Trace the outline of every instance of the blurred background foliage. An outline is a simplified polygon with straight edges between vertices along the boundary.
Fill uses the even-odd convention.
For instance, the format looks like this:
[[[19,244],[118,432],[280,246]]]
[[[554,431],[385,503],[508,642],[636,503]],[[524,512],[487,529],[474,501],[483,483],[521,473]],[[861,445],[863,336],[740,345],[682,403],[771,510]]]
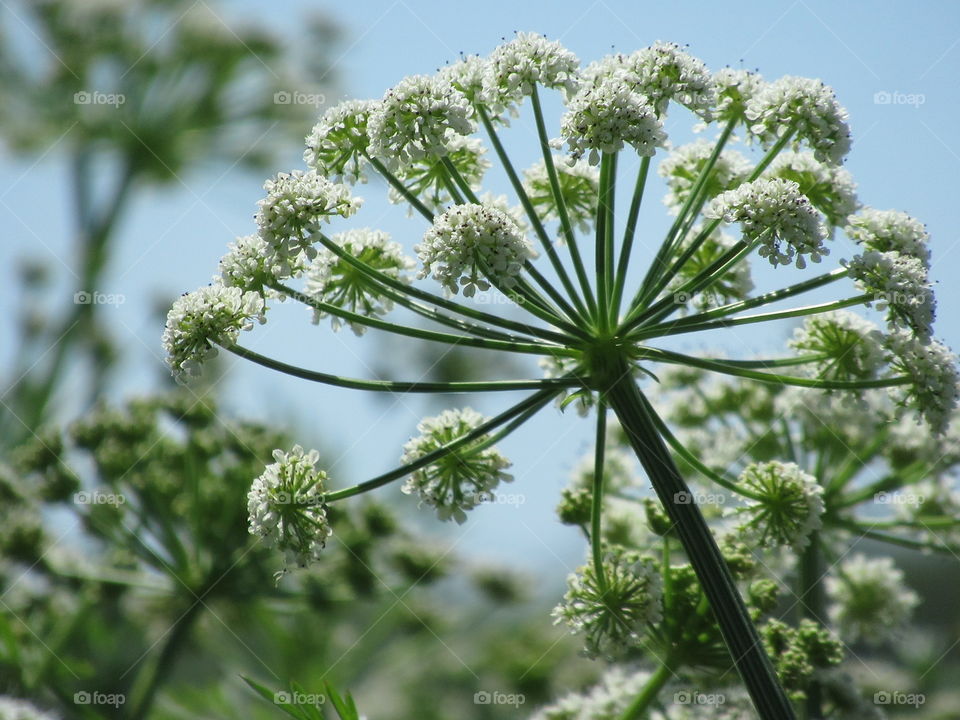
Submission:
[[[107,390],[122,353],[89,293],[57,306],[48,300],[60,290],[40,258],[22,257],[17,341],[10,366],[0,370],[0,695],[30,698],[55,716],[143,718],[276,717],[277,709],[257,699],[240,675],[280,689],[294,682],[318,692],[328,680],[364,699],[363,710],[379,717],[498,717],[510,710],[472,702],[478,686],[523,693],[531,705],[546,701],[566,684],[590,679],[571,645],[550,624],[547,608],[530,602],[524,578],[502,568],[476,564],[414,535],[392,510],[370,501],[332,510],[337,531],[322,565],[275,580],[282,558],[247,534],[246,492],[275,449],[294,442],[281,430],[229,417],[217,401],[218,372],[203,384],[109,404]],[[181,179],[205,166],[246,167],[262,178],[275,170],[277,149],[286,141],[299,145],[324,99],[341,88],[331,61],[343,34],[328,16],[303,18],[303,38],[281,40],[254,24],[227,24],[214,3],[173,0],[35,0],[6,7],[0,38],[0,136],[6,149],[30,162],[51,153],[62,156],[71,203],[72,258],[63,258],[79,289],[96,290],[124,242],[119,223],[137,198],[160,186],[191,192]],[[438,377],[484,374],[483,364],[460,350],[430,371]],[[122,705],[83,704],[84,693],[120,694]],[[78,420],[63,419],[66,398],[89,409]],[[291,99],[289,88],[312,93],[304,103]],[[422,364],[415,351],[403,363]]]

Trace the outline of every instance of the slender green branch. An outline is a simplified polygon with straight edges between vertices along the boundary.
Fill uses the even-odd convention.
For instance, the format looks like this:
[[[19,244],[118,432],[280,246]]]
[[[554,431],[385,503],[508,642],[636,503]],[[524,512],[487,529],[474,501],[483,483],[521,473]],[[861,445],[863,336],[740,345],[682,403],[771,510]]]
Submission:
[[[602,396],[598,399],[596,434],[596,446],[594,456],[594,472],[591,503],[591,530],[590,535],[593,563],[599,589],[602,593],[606,591],[607,585],[603,564],[602,541],[602,522],[604,487],[605,456],[607,409],[606,403]]]
[[[663,688],[674,675],[669,662],[662,662],[656,669],[647,681],[637,696],[620,716],[618,720],[637,720],[645,716],[647,711],[656,700]]]
[[[535,84],[531,96],[542,155],[560,220],[561,226],[582,292],[590,310],[585,309],[577,296],[573,298],[585,317],[597,317],[597,308],[579,249],[560,186],[559,179],[553,159],[553,154],[550,146],[538,91]]]
[[[346,377],[304,369],[270,358],[238,345],[223,347],[228,351],[242,358],[267,368],[314,382],[351,389],[379,392],[402,393],[453,393],[513,391],[550,388],[567,388],[582,385],[580,381],[559,378],[553,379],[464,382],[423,382],[366,380]]]
[[[612,319],[614,323],[618,322],[630,259],[633,244],[635,240],[638,219],[651,161],[651,156],[643,156],[638,172],[620,251],[613,294]]]
[[[382,285],[449,311],[496,326],[520,332],[560,344],[568,344],[571,337],[542,328],[510,320],[463,305],[415,288],[396,278],[386,275],[355,257],[321,233],[315,235],[327,249],[369,278]]]
[[[786,310],[764,313],[733,318],[727,318],[699,324],[678,326],[669,323],[648,327],[644,326],[641,330],[628,336],[632,340],[641,340],[664,336],[703,331],[805,316],[824,313],[869,302],[876,297],[872,294],[862,294],[851,298]]]
[[[834,381],[759,372],[735,366],[721,360],[695,357],[661,349],[644,347],[639,350],[641,359],[646,359],[673,364],[684,364],[716,372],[775,384],[790,385],[801,387],[834,390],[856,390],[899,386],[912,383],[911,378],[905,376],[861,381]]]
[[[613,296],[615,280],[615,273],[614,269],[615,257],[614,239],[617,153],[604,153],[601,165],[606,161],[606,183],[601,179],[599,204],[603,209],[604,214],[603,237],[597,240],[602,240],[604,259],[602,274],[604,281],[604,293],[601,297],[599,284],[597,289],[601,318],[601,327],[608,331],[616,320],[613,308]]]
[[[558,390],[552,388],[541,390],[459,438],[450,442],[412,462],[352,487],[328,493],[325,497],[325,502],[334,502],[375,489],[390,483],[434,462],[480,438],[492,430],[530,411],[538,410],[545,405],[557,394]]]
[[[400,179],[395,176],[380,160],[366,153],[363,154],[370,163],[393,188],[403,196],[405,200],[425,218],[428,222],[432,223],[434,219],[434,213],[428,208],[414,195],[409,190]]]
[[[523,185],[503,147],[498,135],[482,106],[477,105],[476,109],[499,158],[518,197],[555,271],[568,295],[578,306],[582,307],[576,290],[554,247],[551,239],[545,229],[523,186]],[[585,322],[589,316],[580,316],[579,320]]]

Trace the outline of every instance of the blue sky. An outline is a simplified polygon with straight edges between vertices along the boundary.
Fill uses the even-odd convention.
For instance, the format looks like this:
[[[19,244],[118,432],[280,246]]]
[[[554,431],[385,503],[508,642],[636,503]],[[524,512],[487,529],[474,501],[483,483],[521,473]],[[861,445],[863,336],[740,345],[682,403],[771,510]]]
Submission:
[[[959,285],[948,280],[960,267],[960,234],[956,216],[960,145],[956,131],[960,107],[960,4],[949,2],[904,3],[770,2],[614,2],[576,3],[487,0],[479,3],[401,2],[290,2],[273,4],[244,0],[225,4],[228,15],[293,33],[303,13],[316,9],[330,14],[348,32],[336,68],[347,97],[376,97],[406,74],[430,73],[462,51],[486,53],[515,30],[533,30],[561,40],[587,63],[613,50],[628,52],[660,39],[684,43],[713,69],[727,65],[757,69],[769,80],[787,74],[817,77],[832,85],[849,113],[855,143],[847,164],[859,185],[861,201],[874,207],[903,209],[926,222],[932,235],[933,269],[940,307],[937,334],[955,349],[960,348]],[[251,219],[263,180],[235,168],[219,167],[185,177],[171,187],[140,195],[121,228],[122,244],[103,292],[123,293],[128,301],[112,311],[114,334],[131,353],[112,386],[116,396],[145,391],[160,373],[160,322],[149,313],[152,302],[205,284],[229,241],[253,230]],[[460,549],[518,561],[556,579],[581,558],[583,539],[552,521],[551,512],[571,466],[590,446],[591,424],[550,410],[502,446],[515,463],[516,482],[508,491],[526,496],[524,506],[484,507],[448,537],[462,538]],[[247,415],[291,425],[298,440],[337,449],[333,474],[349,484],[391,467],[426,406],[418,399],[379,401],[347,391],[311,386],[238,364],[227,383],[232,406]],[[69,197],[62,155],[53,147],[41,160],[5,157],[0,172],[0,211],[7,219],[0,249],[0,304],[13,307],[15,258],[43,258],[57,273],[63,298],[74,294],[69,268]],[[320,369],[362,376],[378,361],[382,347],[308,325],[305,312],[287,308],[249,340],[252,347]],[[424,228],[381,200],[384,188],[373,183],[360,191],[369,201],[357,223],[386,229],[410,248]],[[761,350],[779,347],[791,330],[787,323],[773,332],[746,334],[736,340]],[[519,166],[529,164],[535,153],[520,122],[507,138]],[[656,201],[648,206],[651,236],[666,219],[666,211]],[[10,324],[0,332],[0,363],[9,362]],[[679,113],[668,128],[683,140],[690,118]],[[487,413],[506,406],[506,399],[484,398],[474,404]],[[300,149],[290,147],[286,169],[301,166]],[[392,486],[380,495],[412,504]],[[560,104],[548,104],[555,131]],[[770,272],[757,270],[758,285]]]

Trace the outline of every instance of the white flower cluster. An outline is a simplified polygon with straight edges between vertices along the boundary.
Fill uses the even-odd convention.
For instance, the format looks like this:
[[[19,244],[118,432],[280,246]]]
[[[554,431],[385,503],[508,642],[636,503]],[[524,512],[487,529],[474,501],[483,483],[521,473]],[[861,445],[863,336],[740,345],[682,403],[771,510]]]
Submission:
[[[347,100],[326,110],[306,139],[306,149],[303,157],[305,163],[319,174],[342,182],[353,183],[366,181],[363,169],[366,161],[364,155],[369,145],[367,130],[368,119],[378,103],[372,100]]]
[[[628,143],[642,156],[653,156],[657,147],[662,147],[666,140],[666,135],[652,105],[642,96],[632,90],[628,84],[618,77],[600,79],[596,84],[583,86],[580,90],[567,104],[567,110],[561,118],[561,141],[554,141],[554,145],[566,141],[572,157],[577,160],[589,150],[589,163],[594,166],[599,162],[600,152],[618,152]]]
[[[408,164],[402,164],[395,168],[395,174],[410,193],[416,197],[427,207],[435,211],[440,209],[451,202],[446,182],[446,171],[441,165],[440,159],[434,156],[427,156]],[[473,191],[479,189],[485,172],[492,164],[484,157],[486,149],[478,138],[456,135],[451,137],[447,144],[447,157]],[[406,202],[404,195],[392,185],[388,191],[389,202],[396,204]],[[412,215],[413,207],[409,206],[408,214]]]
[[[822,494],[824,490],[814,477],[806,473],[795,463],[770,462],[749,464],[739,475],[739,484],[759,497],[746,499],[745,505],[731,510],[735,514],[744,518],[739,530],[745,536],[755,539],[760,545],[769,547],[788,546],[801,549],[807,545],[810,533],[821,528],[821,517],[825,509]]]
[[[318,254],[307,270],[304,293],[311,298],[360,314],[371,317],[384,315],[392,309],[394,303],[381,293],[378,283],[369,279],[325,247]],[[360,228],[333,235],[330,239],[353,257],[388,276],[408,283],[412,280],[408,273],[417,266],[414,260],[404,255],[402,245],[391,240],[387,233],[367,228]],[[350,327],[356,335],[363,335],[367,326],[351,322]],[[336,316],[331,316],[332,328],[337,331],[345,321]],[[313,323],[317,323],[328,314],[314,308]]]
[[[788,265],[795,259],[796,267],[803,269],[806,265],[805,254],[815,263],[830,252],[823,244],[827,232],[818,214],[805,196],[801,194],[796,183],[788,180],[761,178],[720,194],[710,204],[704,212],[705,216],[740,223],[744,240],[751,241],[760,238],[761,246],[758,255],[767,257],[772,265]]]
[[[886,319],[890,329],[909,328],[922,340],[930,337],[936,309],[935,297],[927,275],[927,270],[921,260],[898,252],[881,252],[869,250],[854,257],[845,264],[858,289],[865,293],[872,293],[878,309],[886,309]]]
[[[804,140],[812,150],[818,160],[840,164],[849,151],[851,143],[846,111],[838,102],[832,89],[819,80],[792,76],[784,76],[776,81],[765,85],[748,101],[745,112],[749,131],[758,137],[765,147],[773,145],[789,127],[795,128],[794,145]]]
[[[445,66],[439,70],[439,76],[443,82],[448,83],[463,94],[471,104],[482,102],[483,91],[488,82],[487,78],[489,67],[488,60],[477,55],[463,55],[458,61],[450,65]]]
[[[622,81],[634,92],[645,97],[654,108],[658,117],[664,117],[672,99],[707,120],[711,118],[712,108],[716,101],[716,88],[711,74],[702,61],[692,56],[676,43],[657,42],[650,46],[628,55],[618,54],[607,56],[587,67],[583,73],[585,83],[596,85],[614,77]]]
[[[512,40],[495,48],[490,57],[484,85],[484,99],[497,114],[532,93],[535,85],[539,84],[548,88],[562,89],[569,98],[577,90],[579,63],[578,58],[558,42],[549,40],[538,34],[521,32]]]
[[[432,463],[411,473],[401,489],[404,494],[418,493],[421,502],[434,507],[440,520],[453,519],[462,524],[466,519],[465,512],[493,498],[493,490],[502,482],[512,482],[512,476],[504,471],[512,465],[495,447],[476,449],[488,436],[483,436]],[[438,416],[424,419],[416,426],[421,435],[405,443],[401,464],[409,464],[475,430],[488,420],[470,408],[446,410]]]
[[[674,215],[678,214],[698,179],[714,149],[714,144],[703,139],[674,148],[659,164],[657,173],[666,180],[668,191],[663,201]],[[723,150],[714,165],[703,189],[704,199],[712,199],[718,195],[739,185],[745,180],[752,170],[752,164],[740,153],[735,150]]]
[[[237,287],[226,287],[220,284],[214,284],[183,295],[174,302],[168,314],[162,340],[167,356],[166,361],[177,380],[182,383],[190,376],[198,376],[203,363],[217,355],[217,346],[230,346],[236,343],[240,331],[252,329],[254,319],[265,323],[263,296],[253,291],[244,291]]]
[[[574,634],[584,634],[586,654],[596,657],[613,658],[621,655],[637,645],[646,627],[660,622],[662,618],[662,581],[655,562],[635,551],[618,546],[611,546],[602,559],[605,585],[602,589],[593,562],[581,567],[568,577],[568,589],[562,602],[552,612],[556,624],[566,623]]]
[[[472,117],[473,111],[464,95],[441,77],[417,75],[405,78],[393,88],[387,91],[379,105],[371,112],[368,121],[369,148],[371,153],[391,168],[412,163],[427,156],[442,157],[448,153],[451,138],[456,135],[470,135],[476,129]]]
[[[894,565],[892,558],[887,557],[869,558],[858,552],[841,564],[836,575],[828,576],[825,582],[827,595],[832,604],[829,608],[830,619],[837,627],[842,638],[849,642],[860,640],[879,642],[890,638],[906,623],[919,600],[918,595],[905,587],[902,571]]]
[[[886,354],[883,344],[883,336],[874,324],[852,312],[841,310],[807,317],[803,325],[795,329],[793,338],[787,344],[799,354],[823,354],[823,358],[816,363],[818,377],[822,379],[849,381],[874,378],[886,362]]]
[[[303,270],[302,256],[296,257],[286,262],[282,261],[262,237],[254,234],[238,238],[228,246],[228,253],[222,257],[219,263],[219,274],[213,279],[223,285],[257,292],[265,297],[276,293],[263,286],[282,281],[291,276],[297,277]]]
[[[290,275],[301,260],[301,252],[312,258],[315,253],[310,235],[318,231],[322,222],[334,215],[349,217],[357,212],[362,201],[353,197],[348,186],[331,182],[315,172],[296,170],[290,173],[282,173],[263,184],[268,196],[258,202],[259,210],[255,217],[260,236],[270,247],[275,256],[274,262],[283,269],[283,275]]]
[[[931,429],[938,435],[945,432],[958,401],[960,394],[956,355],[947,347],[936,340],[922,341],[907,330],[895,330],[886,337],[886,344],[891,353],[890,362],[895,371],[910,378],[912,382],[906,389],[905,404],[919,412]]]
[[[862,245],[865,249],[880,252],[895,252],[920,260],[925,268],[929,268],[930,252],[928,245],[929,236],[923,223],[907,214],[899,211],[864,208],[858,213],[848,218],[849,224],[845,229],[847,236],[855,242]]]
[[[619,665],[613,665],[605,672],[596,685],[581,693],[573,692],[567,694],[552,705],[541,708],[532,715],[530,720],[618,720],[629,705],[643,689],[650,677],[649,672],[643,670],[628,673]]]
[[[415,249],[423,265],[418,277],[431,275],[449,291],[455,295],[461,287],[465,296],[472,297],[477,289],[484,291],[490,288],[490,281],[505,288],[513,287],[525,261],[533,256],[533,249],[511,217],[500,210],[475,204],[465,204],[453,207],[436,218]]]
[[[856,185],[850,172],[841,166],[818,161],[812,152],[785,151],[779,154],[771,164],[765,174],[769,177],[780,178],[796,182],[800,190],[810,201],[812,205],[824,214],[829,224],[834,226],[843,225],[859,206],[856,190]]]
[[[29,701],[25,699],[2,695],[0,698],[0,720],[57,720],[56,716],[40,709]]]
[[[561,196],[571,224],[586,232],[595,218],[599,184],[599,170],[581,159],[570,165],[563,157],[553,156],[554,164]],[[545,163],[541,160],[533,166],[524,171],[524,188],[531,202],[542,219],[554,219],[560,217]],[[562,237],[558,242],[563,242]]]
[[[316,449],[305,453],[301,446],[295,445],[289,453],[276,449],[273,454],[275,462],[266,466],[263,473],[253,481],[248,497],[249,532],[264,539],[267,544],[284,551],[288,561],[302,567],[317,559],[332,531],[328,522],[324,502],[326,473],[315,468],[320,456]]]
[[[752,71],[741,69],[724,68],[714,73],[713,80],[717,95],[717,102],[713,112],[714,118],[720,122],[725,123],[740,116],[744,111],[750,100],[757,95],[766,84],[761,75]]]

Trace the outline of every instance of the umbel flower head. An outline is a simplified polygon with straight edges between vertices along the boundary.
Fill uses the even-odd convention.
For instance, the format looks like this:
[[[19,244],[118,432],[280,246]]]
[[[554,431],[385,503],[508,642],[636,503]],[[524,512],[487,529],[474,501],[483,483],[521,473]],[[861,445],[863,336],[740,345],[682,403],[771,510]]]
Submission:
[[[241,330],[252,329],[254,319],[265,322],[263,297],[259,293],[219,284],[213,284],[181,296],[173,305],[168,313],[163,339],[168,365],[178,381],[185,381],[188,376],[199,376],[202,363],[217,355],[217,346],[230,346],[236,342]]]
[[[370,115],[377,107],[377,100],[348,100],[329,108],[321,117],[306,140],[304,159],[306,165],[321,175],[338,181],[350,183],[365,182],[364,168],[366,161],[364,154],[370,146],[367,125]]]
[[[504,471],[512,465],[495,447],[485,445],[486,436],[482,436],[437,461],[413,472],[401,488],[405,494],[418,493],[421,502],[433,506],[440,520],[455,519],[459,524],[465,522],[467,511],[493,498],[493,492],[500,482],[509,482],[513,477]],[[446,410],[438,416],[424,419],[416,427],[421,434],[405,444],[401,464],[409,464],[475,430],[488,419],[470,408]]]
[[[925,268],[929,268],[930,252],[928,244],[929,236],[923,223],[903,212],[891,210],[878,210],[871,208],[865,208],[850,217],[845,232],[851,240],[863,246],[865,250],[887,253],[894,252],[920,260]]]
[[[884,252],[870,250],[853,257],[847,264],[849,273],[860,290],[874,295],[877,308],[887,310],[886,316],[889,327],[910,329],[920,338],[929,338],[935,314],[936,304],[925,266],[920,259],[894,251]]]
[[[838,574],[826,578],[826,591],[831,603],[829,610],[830,619],[837,627],[842,637],[849,641],[865,640],[876,643],[894,636],[905,624],[919,600],[918,596],[905,586],[902,571],[897,568],[890,557],[869,558],[861,553],[856,553],[840,565]]]
[[[490,57],[486,79],[484,98],[496,114],[520,101],[523,97],[531,94],[537,84],[547,88],[562,89],[568,97],[573,95],[577,87],[579,62],[576,56],[556,41],[551,41],[539,34],[522,32],[517,34],[514,39],[496,48]]]
[[[326,473],[315,468],[320,456],[316,450],[305,452],[301,446],[295,445],[289,453],[276,449],[273,455],[276,462],[266,466],[264,473],[254,480],[248,495],[249,531],[285,552],[289,562],[301,566],[306,566],[318,557],[332,531],[328,523],[324,501]]]
[[[291,276],[298,276],[303,268],[301,258],[285,261],[275,254],[269,244],[260,235],[250,235],[239,238],[228,246],[228,253],[221,258],[219,265],[219,275],[214,277],[214,281],[228,287],[236,287],[244,291],[254,291],[265,296],[271,293],[265,286],[283,281]]]
[[[604,554],[602,562],[603,580],[598,577],[596,567],[591,563],[580,568],[568,577],[568,588],[562,603],[553,610],[554,622],[567,624],[575,634],[583,634],[586,653],[591,656],[615,657],[638,645],[642,634],[647,626],[659,622],[662,616],[662,583],[654,561],[635,551],[612,545]]]
[[[816,376],[822,379],[843,380],[872,379],[885,364],[886,354],[883,344],[883,337],[874,324],[854,313],[847,311],[836,311],[832,313],[808,317],[802,327],[795,329],[793,338],[787,343],[799,354],[809,353],[823,357],[816,364]]]
[[[333,183],[315,172],[296,170],[290,173],[282,173],[263,184],[268,196],[258,203],[259,209],[255,219],[259,228],[259,235],[271,249],[286,275],[290,275],[304,252],[311,259],[315,253],[311,235],[319,230],[321,222],[328,222],[331,216],[351,217],[359,208],[362,200],[353,197],[348,186]]]
[[[344,260],[329,250],[325,248],[320,250],[308,269],[305,293],[316,300],[369,317],[384,315],[393,307],[393,301],[382,293],[382,288]],[[354,257],[390,277],[407,283],[411,282],[410,272],[415,266],[415,260],[404,255],[402,245],[392,241],[386,232],[363,228],[333,235],[330,240]],[[356,335],[362,335],[368,329],[362,324],[351,322],[350,326]],[[314,324],[329,314],[315,307],[313,317]],[[333,329],[338,330],[345,321],[334,315],[332,319]]]
[[[810,533],[822,527],[821,517],[825,509],[822,495],[823,489],[813,476],[806,473],[795,463],[771,462],[749,464],[739,476],[739,484],[753,496],[748,499],[745,505],[733,511],[742,519],[740,529],[745,535],[755,538],[760,544],[772,547],[786,545],[802,549],[808,542]]]
[[[424,277],[430,274],[451,293],[456,294],[461,288],[465,296],[472,297],[477,289],[484,291],[490,288],[490,279],[503,288],[514,286],[526,260],[533,256],[533,251],[512,217],[497,209],[477,204],[456,205],[434,219],[433,226],[425,233],[420,244],[415,247],[423,266],[418,276]]]
[[[806,266],[805,255],[815,263],[830,252],[823,244],[826,232],[819,216],[806,197],[801,194],[795,182],[778,178],[759,180],[743,184],[716,197],[705,212],[705,216],[739,223],[745,240],[759,240],[761,244],[758,254],[767,258],[773,266],[791,264],[794,260],[797,267],[802,269]]]
[[[554,156],[553,160],[563,204],[571,223],[582,231],[587,231],[592,224],[596,213],[597,193],[599,185],[599,170],[582,160],[571,164],[566,163],[562,157]],[[555,198],[545,162],[541,160],[532,167],[524,171],[524,187],[531,202],[543,219],[559,219],[559,204]]]

